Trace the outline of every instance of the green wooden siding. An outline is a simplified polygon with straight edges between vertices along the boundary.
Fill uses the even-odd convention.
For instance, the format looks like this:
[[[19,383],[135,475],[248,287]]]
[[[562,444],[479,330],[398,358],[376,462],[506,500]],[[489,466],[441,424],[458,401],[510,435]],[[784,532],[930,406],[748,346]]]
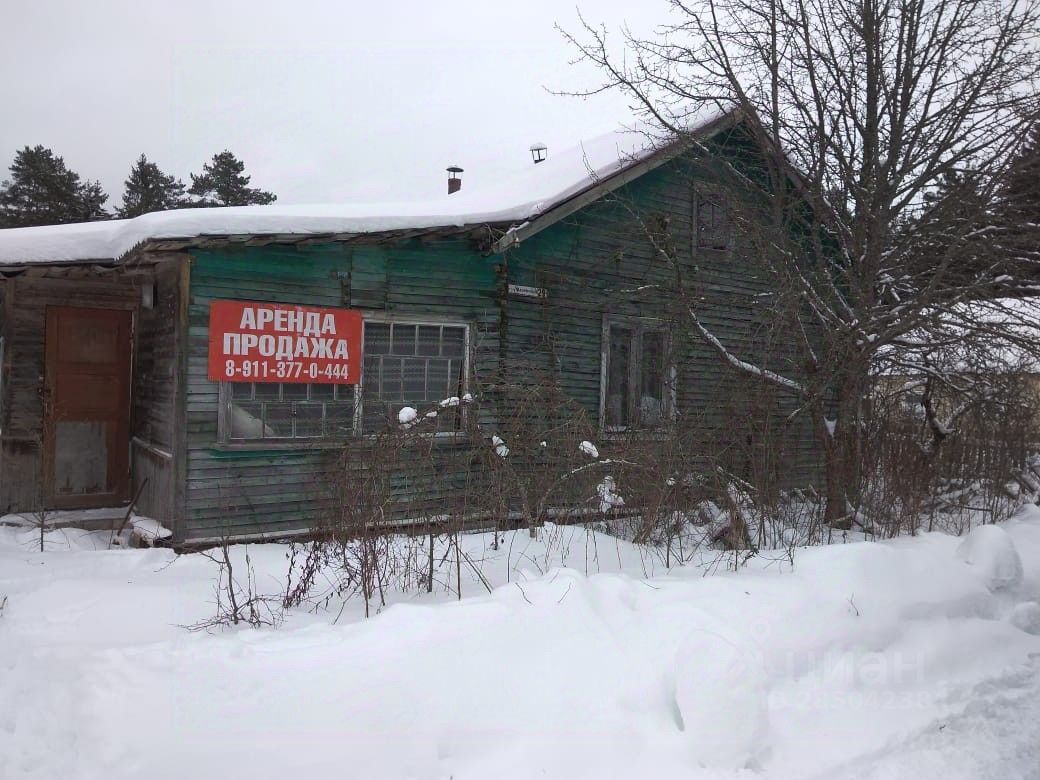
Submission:
[[[312,527],[331,504],[331,474],[342,454],[338,449],[273,447],[260,450],[231,449],[218,441],[219,385],[207,379],[208,320],[210,302],[216,299],[236,299],[337,307],[342,306],[387,313],[402,318],[453,319],[470,325],[472,347],[471,368],[476,373],[492,371],[498,360],[498,311],[494,296],[495,272],[468,242],[452,240],[426,245],[416,242],[396,247],[321,245],[297,248],[274,246],[201,250],[193,252],[190,283],[186,427],[187,448],[185,514],[181,541],[234,535],[273,534]],[[347,446],[364,448],[364,440],[350,442]]]
[[[738,235],[731,251],[697,250],[693,235],[695,190],[714,181],[713,173],[681,157],[658,168],[603,199],[539,233],[508,253],[509,282],[547,288],[547,301],[508,300],[504,317],[507,364],[517,377],[533,367],[553,371],[562,390],[581,405],[592,419],[599,419],[604,316],[608,314],[659,318],[673,324],[672,350],[677,372],[676,411],[692,445],[705,460],[716,460],[739,473],[747,470],[746,451],[760,444],[767,431],[780,439],[771,464],[784,487],[804,486],[815,481],[819,464],[809,419],[789,420],[796,401],[729,369],[709,346],[691,333],[674,301],[675,274],[669,263],[658,257],[645,225],[659,225],[676,248],[685,285],[697,298],[699,316],[730,350],[748,360],[784,372],[796,358],[786,334],[771,333],[760,296],[769,293],[771,282]]]
[[[485,433],[494,431],[496,417],[508,414],[517,387],[549,377],[593,420],[599,420],[604,314],[654,317],[673,323],[673,356],[677,371],[677,412],[697,454],[740,472],[743,454],[768,431],[782,442],[771,455],[786,487],[813,482],[819,465],[809,422],[792,414],[795,402],[733,374],[704,342],[690,334],[673,302],[674,270],[661,260],[633,213],[657,226],[677,248],[685,284],[696,297],[702,319],[734,353],[782,372],[796,359],[784,334],[770,334],[762,302],[771,284],[744,241],[727,251],[698,251],[693,243],[694,192],[716,180],[716,171],[679,157],[541,232],[501,256],[485,257],[467,240],[412,241],[398,246],[340,245],[237,247],[193,251],[190,278],[187,378],[185,519],[179,541],[232,535],[278,533],[311,527],[336,503],[329,476],[335,468],[365,468],[366,439],[354,439],[343,449],[229,449],[218,442],[218,385],[206,379],[209,302],[219,298],[350,307],[401,319],[454,320],[470,324],[472,387],[482,394],[479,419]],[[456,470],[434,471],[414,484],[397,486],[402,494],[423,494],[431,510],[467,479],[465,445],[440,445],[446,463],[455,463]],[[508,283],[548,289],[546,300],[506,295]],[[752,158],[738,140],[732,154],[746,165]]]

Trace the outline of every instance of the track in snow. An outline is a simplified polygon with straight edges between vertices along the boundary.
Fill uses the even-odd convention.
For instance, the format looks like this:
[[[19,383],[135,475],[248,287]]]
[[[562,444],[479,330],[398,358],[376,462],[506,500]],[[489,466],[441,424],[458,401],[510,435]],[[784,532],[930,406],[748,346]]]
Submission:
[[[979,684],[952,701],[950,715],[903,743],[892,745],[868,759],[858,761],[837,773],[829,772],[828,778],[841,777],[850,780],[893,780],[897,778],[912,778],[916,780],[1037,780],[1040,776],[1040,655],[1032,655],[1028,667]]]

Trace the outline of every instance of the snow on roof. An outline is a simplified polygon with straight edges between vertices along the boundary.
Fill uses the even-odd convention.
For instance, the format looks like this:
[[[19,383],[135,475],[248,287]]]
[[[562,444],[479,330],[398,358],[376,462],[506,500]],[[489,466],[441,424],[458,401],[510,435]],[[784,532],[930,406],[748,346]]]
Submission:
[[[146,214],[134,219],[0,230],[0,265],[48,264],[117,260],[144,241],[186,239],[209,236],[286,234],[295,235],[374,233],[397,230],[436,228],[494,223],[514,225],[524,223],[645,158],[659,148],[647,131],[623,130],[611,132],[554,155],[538,165],[531,164],[517,175],[482,188],[470,188],[436,200],[415,202],[284,205],[186,209]],[[690,125],[691,131],[703,129],[725,115],[718,109],[705,107]]]

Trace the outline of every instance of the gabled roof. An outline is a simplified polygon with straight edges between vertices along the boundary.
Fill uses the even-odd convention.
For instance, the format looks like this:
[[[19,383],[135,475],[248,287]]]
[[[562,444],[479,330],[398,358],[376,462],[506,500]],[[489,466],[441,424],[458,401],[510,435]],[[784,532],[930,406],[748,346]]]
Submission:
[[[293,238],[339,240],[355,237],[406,232],[411,235],[493,226],[506,234],[493,248],[500,252],[657,166],[681,151],[680,144],[655,145],[646,132],[620,131],[601,136],[528,167],[518,175],[481,188],[466,189],[434,201],[419,202],[286,205],[190,209],[151,213],[133,219],[0,230],[0,267],[58,264],[116,263],[141,245],[190,245],[204,239],[248,240],[252,237],[269,237],[272,242]],[[706,107],[691,123],[690,131],[704,139],[737,121],[737,113]]]

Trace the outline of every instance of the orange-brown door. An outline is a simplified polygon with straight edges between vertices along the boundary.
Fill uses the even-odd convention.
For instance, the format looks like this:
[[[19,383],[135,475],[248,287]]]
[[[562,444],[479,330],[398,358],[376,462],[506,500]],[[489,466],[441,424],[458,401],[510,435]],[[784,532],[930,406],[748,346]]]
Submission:
[[[54,508],[109,506],[126,501],[129,482],[129,408],[132,315],[130,311],[48,306],[47,311],[44,422],[44,488],[47,505]]]

